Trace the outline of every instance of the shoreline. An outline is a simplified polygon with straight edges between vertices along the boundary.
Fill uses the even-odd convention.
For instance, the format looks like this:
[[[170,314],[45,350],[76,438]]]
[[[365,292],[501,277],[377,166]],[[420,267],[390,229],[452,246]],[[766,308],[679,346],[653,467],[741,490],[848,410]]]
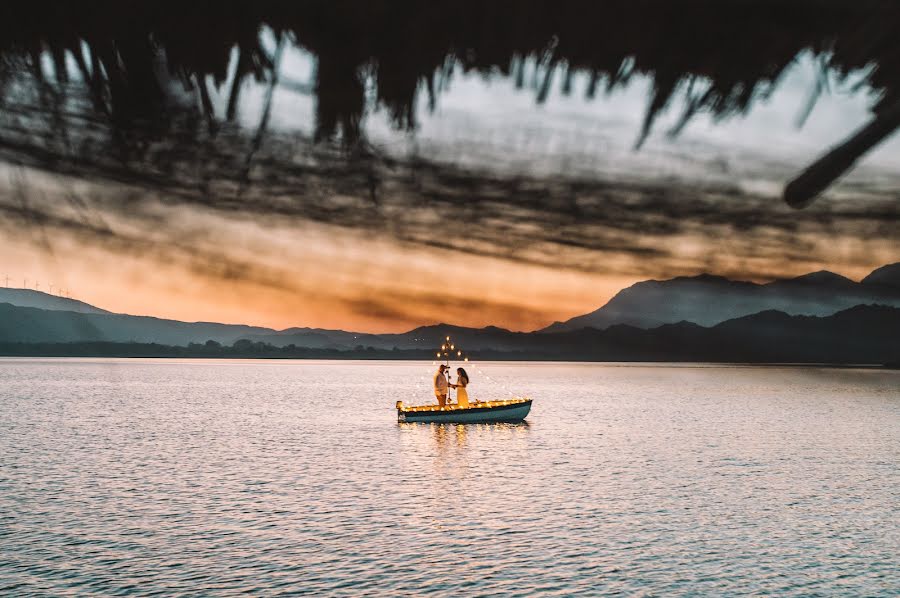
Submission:
[[[192,352],[186,347],[173,347],[184,351],[147,351],[117,352],[95,351],[25,351],[13,352],[0,350],[0,359],[113,359],[156,360],[173,359],[196,360],[323,361],[351,361],[420,362],[434,361],[434,357],[426,355],[391,355],[392,351],[333,351],[312,349],[305,355],[295,353],[282,355],[258,354],[250,352],[219,354],[203,354]],[[815,361],[773,361],[769,360],[749,361],[663,358],[653,359],[599,358],[553,355],[487,355],[475,360],[480,363],[488,362],[515,363],[568,363],[622,365],[676,365],[750,367],[779,367],[889,370],[900,370],[900,363],[866,363]]]

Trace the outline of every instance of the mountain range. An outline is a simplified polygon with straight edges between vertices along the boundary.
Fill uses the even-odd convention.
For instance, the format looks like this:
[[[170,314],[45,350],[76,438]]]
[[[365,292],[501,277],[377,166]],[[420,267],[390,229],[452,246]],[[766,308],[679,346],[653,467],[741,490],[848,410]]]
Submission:
[[[826,316],[859,304],[877,304],[900,306],[900,262],[876,270],[858,282],[828,271],[819,271],[794,278],[759,284],[705,274],[692,277],[682,277],[661,281],[653,280],[640,282],[619,292],[606,304],[595,311],[545,328],[546,333],[590,327],[601,329],[617,324],[626,324],[642,328],[650,328],[668,323],[687,321],[708,327],[727,320],[767,310],[777,310],[792,315]]]
[[[731,280],[710,275],[641,282],[623,290],[598,310],[532,333],[514,332],[491,326],[477,329],[441,324],[420,327],[399,334],[374,334],[312,328],[291,328],[279,331],[269,328],[207,322],[188,322],[112,313],[82,302],[25,289],[0,288],[0,343],[76,343],[81,342],[154,343],[181,347],[210,340],[227,346],[241,340],[268,346],[336,350],[371,348],[379,350],[429,350],[439,345],[446,334],[452,335],[458,345],[471,351],[551,353],[598,358],[602,356],[653,355],[653,347],[660,348],[660,356],[678,351],[687,357],[722,335],[732,335],[731,345],[746,348],[766,333],[785,326],[804,332],[809,343],[835,326],[832,316],[845,323],[863,317],[866,336],[874,335],[873,318],[884,317],[883,329],[900,338],[900,329],[893,314],[900,313],[900,262],[879,268],[859,282],[825,271],[765,284]],[[851,307],[880,305],[855,313]],[[626,348],[643,344],[644,348],[633,352]],[[748,326],[757,327],[752,335]]]
[[[874,305],[859,305],[829,316],[791,316],[778,311],[766,311],[706,327],[686,322],[667,324],[647,330],[617,324],[604,330],[590,328],[554,333],[507,333],[507,349],[487,348],[473,353],[477,360],[656,361],[730,362],[749,363],[824,363],[900,365],[900,308]],[[61,343],[21,343],[0,341],[0,355],[43,356],[296,358],[351,359],[433,359],[432,349],[376,349],[370,346],[351,349],[330,349],[274,345],[242,339],[229,346],[210,341],[182,346],[173,346],[156,343],[121,343],[102,341],[88,341]]]

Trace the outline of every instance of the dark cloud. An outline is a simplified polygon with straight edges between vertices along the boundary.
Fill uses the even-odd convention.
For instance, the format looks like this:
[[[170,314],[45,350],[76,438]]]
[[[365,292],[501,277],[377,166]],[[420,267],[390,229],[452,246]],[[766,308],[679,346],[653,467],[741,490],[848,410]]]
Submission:
[[[42,185],[26,181],[0,188],[0,204],[6,226],[68,229],[83,239],[116,244],[121,251],[147,252],[150,245],[161,247],[160,251],[191,253],[195,247],[222,246],[226,255],[228,243],[216,230],[185,226],[183,209],[284,227],[310,222],[368,232],[397,242],[501,258],[514,261],[590,271],[616,271],[615,258],[627,259],[631,271],[661,271],[664,263],[676,274],[684,269],[677,244],[688,238],[712,248],[727,239],[744,239],[743,257],[765,256],[773,261],[780,252],[785,262],[812,237],[835,236],[853,239],[896,239],[900,209],[895,194],[875,190],[856,200],[826,200],[804,212],[796,212],[769,198],[742,193],[729,186],[699,185],[690,181],[639,182],[553,178],[504,178],[418,161],[413,166],[371,157],[363,164],[309,164],[294,176],[278,157],[294,153],[285,152],[262,151],[249,183],[242,189],[225,165],[213,166],[208,159],[195,161],[197,171],[214,168],[222,174],[213,182],[186,172],[175,183],[141,185],[118,183],[111,177],[88,193],[36,192]],[[111,217],[134,225],[130,235],[121,238],[104,222]],[[226,271],[243,272],[248,268],[234,266]],[[603,262],[590,258],[593,253],[603,256]],[[67,172],[62,161],[57,171]],[[154,179],[149,170],[145,180]]]

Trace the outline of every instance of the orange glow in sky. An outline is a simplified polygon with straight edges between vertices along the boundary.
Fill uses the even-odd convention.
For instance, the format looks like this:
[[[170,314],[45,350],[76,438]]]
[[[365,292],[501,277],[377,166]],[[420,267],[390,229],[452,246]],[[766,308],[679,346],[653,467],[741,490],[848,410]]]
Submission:
[[[671,241],[681,248],[678,271],[671,271],[672,262],[661,263],[655,273],[652,263],[636,263],[616,253],[596,255],[596,271],[555,268],[406,244],[357,231],[311,226],[281,229],[245,223],[201,221],[197,224],[215,232],[186,251],[171,252],[165,243],[127,252],[58,234],[46,236],[31,234],[4,240],[0,268],[0,280],[8,274],[11,286],[40,283],[42,289],[67,287],[76,298],[110,311],[183,320],[252,324],[280,329],[297,326],[376,332],[396,332],[438,322],[477,327],[494,325],[515,330],[532,330],[597,309],[621,289],[640,280],[703,272],[713,243],[708,239],[683,238]],[[716,265],[718,272],[741,279],[741,272],[776,271],[787,277],[827,267],[857,280],[891,258],[892,244],[835,238],[803,241],[817,246],[809,261],[780,262],[777,257],[742,259],[722,250]],[[726,241],[732,250],[741,251],[741,242]]]

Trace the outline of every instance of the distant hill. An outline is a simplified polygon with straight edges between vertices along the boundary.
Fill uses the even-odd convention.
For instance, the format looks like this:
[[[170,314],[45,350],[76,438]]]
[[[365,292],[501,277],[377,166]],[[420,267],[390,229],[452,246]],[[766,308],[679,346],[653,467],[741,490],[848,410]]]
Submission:
[[[327,349],[343,349],[352,348],[360,344],[364,345],[371,345],[375,341],[380,347],[383,343],[377,342],[378,335],[350,332],[339,330],[335,330],[311,328],[291,328],[281,331],[271,331],[252,334],[241,337],[256,342],[263,342],[277,347],[293,345],[303,347]]]
[[[826,270],[765,284],[730,280],[721,276],[703,275],[660,281],[644,281],[622,290],[605,305],[593,312],[551,325],[543,332],[557,332],[590,327],[601,329],[617,324],[625,324],[646,329],[669,323],[686,321],[709,326],[731,319],[768,310],[777,310],[788,314],[824,316],[861,304],[879,304],[900,307],[900,263],[879,268],[859,283]]]
[[[754,363],[806,363],[883,364],[900,363],[900,308],[865,304],[826,317],[792,316],[776,311],[767,311],[705,327],[686,322],[664,325],[648,330],[618,324],[603,330],[590,328],[558,333],[505,333],[512,346],[505,349],[487,348],[472,353],[475,359],[606,361],[682,361]],[[430,359],[431,349],[420,348],[403,350],[366,348],[342,349],[313,348],[290,345],[281,347],[242,339],[229,346],[211,343],[172,346],[144,343],[120,343],[89,341],[74,343],[34,343],[6,342],[0,338],[0,355],[175,357],[297,358],[362,359]]]
[[[131,342],[157,343],[171,345],[186,345],[191,342],[202,342],[209,340],[230,344],[249,335],[276,332],[270,329],[250,326],[200,322],[192,323],[148,317],[106,313],[91,313],[40,309],[0,303],[0,342],[66,342],[89,341]]]
[[[351,349],[359,346],[383,349],[425,349],[432,350],[441,345],[446,335],[451,335],[455,342],[469,350],[486,348],[507,349],[517,346],[517,338],[523,334],[491,326],[476,329],[444,324],[437,324],[415,328],[409,332],[392,334],[372,334],[316,329],[291,329],[273,334],[259,334],[246,337],[250,340],[282,347],[290,345],[324,348],[343,349]]]
[[[635,343],[649,343],[633,355],[672,355],[676,347],[664,344],[671,338],[685,338],[684,351],[691,349],[690,336],[703,327],[718,329],[718,323],[741,320],[744,316],[777,311],[784,316],[799,315],[826,316],[853,306],[875,304],[900,308],[900,263],[878,269],[858,283],[827,271],[764,284],[736,281],[708,275],[638,283],[622,291],[601,309],[535,333],[514,332],[493,326],[477,329],[441,324],[423,326],[399,334],[374,334],[313,328],[291,328],[279,331],[263,327],[202,322],[188,322],[111,313],[82,302],[23,289],[0,289],[0,297],[9,301],[0,305],[0,343],[128,342],[180,346],[211,340],[228,346],[241,339],[278,348],[296,347],[332,351],[363,350],[370,347],[378,350],[433,351],[448,334],[464,351],[528,352],[559,356],[566,353],[566,343],[572,344],[571,356],[592,355],[598,359],[629,353],[627,348]],[[769,325],[765,319],[754,319],[755,325]],[[748,338],[757,338],[746,331],[740,332]],[[653,333],[642,336],[640,330]]]
[[[867,276],[860,281],[865,284],[887,286],[900,289],[900,262],[892,264],[886,265],[875,270]]]
[[[141,316],[114,313],[74,299],[65,298],[34,290],[14,288],[0,288],[0,304],[82,314],[104,314],[116,317],[109,319],[86,319],[73,316],[59,316],[38,322],[29,319],[26,312],[22,312],[22,322],[0,320],[0,340],[11,338],[39,338],[41,342],[97,341],[159,343],[179,345],[210,340],[229,344],[241,338],[267,338],[272,335],[280,335],[284,340],[284,344],[322,348],[343,348],[355,346],[354,338],[365,334],[342,331],[306,328],[292,328],[278,332],[271,328],[203,322],[195,323]],[[11,314],[0,310],[0,319]]]
[[[130,342],[185,346],[191,343],[202,343],[210,340],[229,345],[241,339],[264,343],[278,347],[293,345],[300,347],[342,350],[370,347],[381,349],[426,349],[430,351],[440,344],[445,335],[450,334],[467,350],[484,348],[505,349],[520,345],[515,340],[520,334],[497,328],[474,329],[445,325],[421,327],[406,333],[381,335],[321,329],[291,329],[280,331],[262,327],[201,322],[186,322],[149,317],[120,314],[46,310],[0,303],[0,342],[46,343],[71,342]]]
[[[686,322],[664,325],[647,330],[625,325],[618,325],[602,330],[587,328],[576,331],[533,335],[551,337],[545,346],[560,347],[560,356],[582,360],[684,361],[802,363],[890,363],[900,359],[900,308],[876,305],[859,305],[826,317],[794,316],[772,310],[725,321],[709,328]]]
[[[12,288],[0,288],[0,303],[7,303],[23,307],[32,307],[46,310],[63,311],[70,311],[86,313],[112,313],[77,300],[58,296],[30,289]]]

